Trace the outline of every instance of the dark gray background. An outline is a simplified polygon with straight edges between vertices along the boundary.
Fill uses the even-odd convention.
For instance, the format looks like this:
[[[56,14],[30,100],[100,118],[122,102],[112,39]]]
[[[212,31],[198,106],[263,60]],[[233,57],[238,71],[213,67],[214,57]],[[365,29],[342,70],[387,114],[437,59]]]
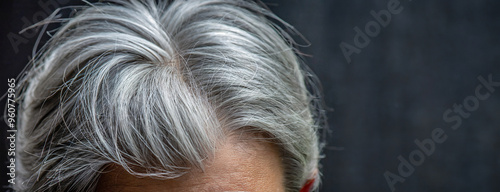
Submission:
[[[448,140],[436,145],[434,153],[425,157],[422,164],[415,167],[415,171],[402,182],[395,185],[396,191],[500,191],[500,118],[500,86],[488,99],[479,102],[479,106],[455,131],[450,128],[454,123],[444,122],[443,113],[455,104],[462,104],[464,99],[475,94],[475,89],[479,84],[478,76],[487,78],[491,73],[493,81],[500,81],[500,10],[500,1],[475,1],[461,0],[447,1],[401,0],[402,11],[392,16],[388,27],[381,27],[380,31],[359,54],[353,54],[351,63],[347,62],[339,46],[342,41],[353,45],[353,39],[356,34],[353,28],[357,26],[364,31],[365,23],[375,20],[369,12],[387,9],[388,0],[367,1],[355,0],[322,0],[265,0],[267,4],[277,15],[294,26],[309,42],[298,40],[304,46],[299,49],[310,56],[304,58],[322,82],[326,103],[332,110],[328,113],[329,131],[323,164],[323,183],[320,191],[391,191],[383,175],[387,171],[398,174],[399,155],[408,160],[411,152],[417,149],[414,139],[423,140],[431,137],[431,132],[437,128],[443,128]],[[6,79],[17,75],[27,61],[36,38],[29,38],[27,43],[19,45],[19,52],[15,53],[6,37],[9,32],[21,31],[23,16],[32,21],[33,15],[43,9],[35,1],[19,0],[14,3],[2,0],[2,55],[0,86],[2,93],[7,89]],[[81,4],[77,0],[63,5]],[[1,156],[4,161],[5,149],[1,148]],[[1,139],[5,138],[5,131],[1,131]],[[5,169],[2,165],[2,178]]]

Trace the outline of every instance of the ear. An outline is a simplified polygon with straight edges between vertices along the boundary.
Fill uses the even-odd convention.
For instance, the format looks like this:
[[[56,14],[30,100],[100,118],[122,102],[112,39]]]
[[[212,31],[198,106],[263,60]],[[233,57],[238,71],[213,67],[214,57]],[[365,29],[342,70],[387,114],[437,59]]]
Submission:
[[[315,183],[316,178],[319,178],[317,177],[319,172],[318,168],[316,168],[313,172],[309,178],[310,178],[303,186],[300,191],[301,192],[310,192],[312,189]]]
[[[301,192],[310,192],[314,184],[315,180],[315,178],[308,180],[304,185],[300,191]]]

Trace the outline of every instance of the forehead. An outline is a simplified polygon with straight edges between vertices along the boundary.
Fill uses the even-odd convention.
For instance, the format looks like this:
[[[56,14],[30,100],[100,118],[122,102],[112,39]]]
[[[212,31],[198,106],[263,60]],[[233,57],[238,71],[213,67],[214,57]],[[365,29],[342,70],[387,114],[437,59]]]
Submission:
[[[191,170],[185,175],[175,179],[161,180],[149,178],[138,178],[130,174],[119,166],[113,167],[109,172],[102,174],[101,178],[98,185],[98,192],[113,192],[118,191],[122,192],[143,191],[171,192],[184,191],[274,191],[280,192],[284,190],[284,183],[282,163],[278,150],[273,144],[264,141],[248,140],[240,142],[237,137],[229,137],[224,143],[220,145],[213,157],[207,160],[205,165],[204,170],[198,169]]]

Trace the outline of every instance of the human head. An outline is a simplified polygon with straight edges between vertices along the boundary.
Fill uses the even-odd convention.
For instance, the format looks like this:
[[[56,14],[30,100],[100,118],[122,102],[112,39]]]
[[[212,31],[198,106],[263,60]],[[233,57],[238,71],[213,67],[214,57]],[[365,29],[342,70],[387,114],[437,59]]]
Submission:
[[[317,94],[308,91],[309,75],[295,51],[292,40],[279,25],[289,26],[267,9],[254,2],[239,0],[174,1],[166,2],[130,0],[118,1],[89,5],[63,25],[34,60],[32,67],[22,81],[21,110],[18,141],[19,179],[23,181],[16,186],[19,191],[94,191],[102,173],[112,166],[118,166],[134,176],[162,179],[176,179],[194,169],[204,170],[205,164],[216,152],[217,146],[231,135],[243,135],[247,138],[272,143],[277,149],[283,168],[284,184],[287,191],[297,191],[311,178],[318,177],[319,146],[317,136],[319,109],[315,103]],[[320,180],[316,178],[315,189]]]

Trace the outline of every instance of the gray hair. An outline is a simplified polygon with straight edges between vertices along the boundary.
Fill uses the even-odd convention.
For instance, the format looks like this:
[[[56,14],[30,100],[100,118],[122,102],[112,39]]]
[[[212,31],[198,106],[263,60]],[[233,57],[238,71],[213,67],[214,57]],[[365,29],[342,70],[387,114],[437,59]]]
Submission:
[[[213,152],[218,142],[230,133],[247,134],[262,133],[280,148],[285,173],[286,191],[298,191],[305,182],[316,174],[320,157],[317,132],[320,125],[321,110],[316,84],[310,80],[315,78],[302,63],[294,47],[294,42],[281,26],[293,29],[263,6],[251,1],[237,0],[181,0],[168,3],[164,2],[131,0],[97,3],[80,10],[74,18],[68,19],[32,62],[32,66],[22,79],[17,156],[18,176],[17,191],[94,191],[101,172],[109,165],[118,164],[134,175],[166,179],[179,177],[193,167],[203,168],[203,161]],[[317,189],[319,178],[313,188]]]

